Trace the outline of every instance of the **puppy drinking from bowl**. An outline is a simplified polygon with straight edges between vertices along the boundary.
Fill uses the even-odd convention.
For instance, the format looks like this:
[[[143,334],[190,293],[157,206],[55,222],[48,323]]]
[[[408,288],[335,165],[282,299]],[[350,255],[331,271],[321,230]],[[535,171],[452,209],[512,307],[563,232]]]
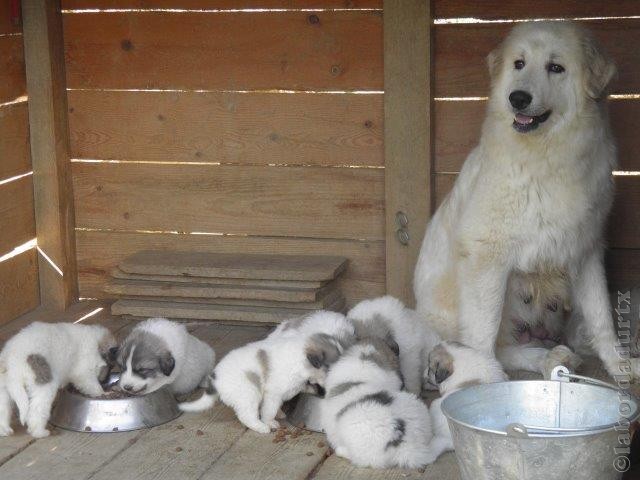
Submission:
[[[208,376],[213,372],[215,361],[215,353],[211,347],[188,332],[184,325],[161,318],[151,318],[137,325],[123,341],[117,356],[117,363],[122,371],[117,386],[128,393],[136,395],[147,394],[168,385],[173,393],[178,395],[189,393],[197,388],[206,386]]]
[[[335,362],[353,339],[344,337],[339,330],[340,336],[334,336],[323,333],[270,336],[262,340],[245,345],[230,352],[219,362],[209,380],[202,397],[196,401],[181,403],[180,408],[187,412],[201,411],[213,407],[218,397],[225,404],[233,408],[240,422],[249,428],[260,433],[267,433],[279,427],[276,417],[283,403],[303,391],[307,391],[310,385],[323,386],[329,366]]]
[[[110,370],[110,365],[117,348],[113,335],[104,327],[96,325],[85,325],[65,323],[52,324],[35,322],[23,329],[8,341],[0,354],[0,436],[11,435],[13,431],[10,426],[12,400],[16,404],[19,414],[20,423],[27,426],[29,434],[38,438],[48,436],[50,432],[46,428],[51,412],[53,402],[59,389],[71,383],[83,394],[94,397],[104,394],[101,382],[106,380]]]

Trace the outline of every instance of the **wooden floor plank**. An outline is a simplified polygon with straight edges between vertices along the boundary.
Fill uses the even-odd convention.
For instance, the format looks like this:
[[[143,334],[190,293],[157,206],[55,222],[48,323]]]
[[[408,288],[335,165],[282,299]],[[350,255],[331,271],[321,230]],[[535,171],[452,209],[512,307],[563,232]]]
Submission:
[[[6,479],[37,480],[45,479],[50,480],[87,479],[103,465],[144,435],[145,431],[130,432],[113,434],[95,434],[71,432],[59,430],[56,434],[44,439],[40,439],[23,450],[0,467],[0,478]]]
[[[91,480],[131,479],[152,480],[196,479],[210,467],[220,456],[234,444],[247,429],[236,420],[233,410],[218,404],[213,410],[197,414],[185,414],[172,422],[152,429],[137,442],[101,468]]]
[[[275,443],[275,433],[267,435],[248,431],[200,478],[207,480],[231,479],[236,480],[280,480],[285,478],[289,480],[299,480],[306,479],[311,471],[324,459],[328,449],[324,440],[324,435],[306,432],[296,438],[288,437],[286,441]]]

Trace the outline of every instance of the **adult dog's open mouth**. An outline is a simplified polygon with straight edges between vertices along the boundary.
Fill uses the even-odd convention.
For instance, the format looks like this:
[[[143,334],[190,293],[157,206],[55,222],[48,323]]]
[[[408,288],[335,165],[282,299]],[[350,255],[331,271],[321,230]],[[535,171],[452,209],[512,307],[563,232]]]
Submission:
[[[513,124],[514,129],[521,133],[526,133],[536,129],[540,124],[545,122],[549,117],[551,113],[551,110],[549,110],[544,113],[538,116],[529,116],[521,113],[517,113],[514,119]]]

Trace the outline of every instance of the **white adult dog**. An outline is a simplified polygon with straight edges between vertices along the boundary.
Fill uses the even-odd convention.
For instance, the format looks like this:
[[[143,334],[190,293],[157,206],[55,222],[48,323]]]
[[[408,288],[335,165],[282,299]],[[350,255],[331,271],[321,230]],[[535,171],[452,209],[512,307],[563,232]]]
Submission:
[[[531,272],[564,271],[569,278],[572,309],[585,322],[594,348],[611,375],[625,373],[640,376],[640,359],[631,359],[631,365],[622,361],[615,349],[617,338],[614,330],[603,265],[603,227],[612,203],[613,193],[612,171],[616,164],[616,151],[608,123],[606,107],[606,88],[615,74],[615,67],[587,30],[571,22],[537,22],[520,24],[488,58],[492,82],[492,91],[479,145],[469,155],[451,192],[433,217],[425,236],[417,266],[414,284],[418,311],[428,316],[428,321],[444,339],[458,339],[470,346],[490,352],[494,351],[509,279],[513,272]]]

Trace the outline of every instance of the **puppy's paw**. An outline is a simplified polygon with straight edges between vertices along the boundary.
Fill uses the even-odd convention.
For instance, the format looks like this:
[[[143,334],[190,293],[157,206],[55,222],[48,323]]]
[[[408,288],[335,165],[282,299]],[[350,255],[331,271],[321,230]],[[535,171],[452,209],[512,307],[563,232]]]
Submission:
[[[105,394],[105,392],[102,387],[98,384],[96,385],[83,385],[81,389],[81,387],[77,387],[79,391],[84,394],[91,397],[98,397]]]
[[[553,369],[560,365],[567,367],[570,371],[575,372],[582,363],[582,358],[574,353],[571,349],[563,345],[558,345],[547,353],[547,355],[544,361],[543,370],[543,375],[546,380],[550,379]]]
[[[15,432],[14,431],[10,426],[6,425],[2,425],[1,427],[0,425],[0,436],[9,436],[13,434]]]
[[[335,454],[340,457],[347,458],[348,458],[348,453],[345,448],[341,447],[337,447],[335,450]]]
[[[247,426],[254,431],[258,433],[261,433],[266,434],[271,432],[271,430],[270,426],[264,423],[260,422],[257,422]]]
[[[269,426],[271,430],[277,430],[280,428],[280,424],[278,420],[276,419],[266,422],[268,426]]]
[[[42,428],[44,429],[28,429],[28,432],[32,437],[37,438],[45,438],[49,436],[50,435],[50,431],[46,429]]]

